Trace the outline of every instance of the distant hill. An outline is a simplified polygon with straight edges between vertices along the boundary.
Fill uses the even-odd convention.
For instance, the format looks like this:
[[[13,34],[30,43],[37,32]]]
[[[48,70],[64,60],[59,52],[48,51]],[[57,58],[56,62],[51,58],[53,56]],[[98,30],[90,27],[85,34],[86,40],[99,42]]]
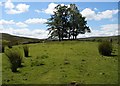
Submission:
[[[112,36],[100,37],[92,37],[84,38],[80,38],[77,40],[86,41],[97,41],[108,40],[112,39],[114,41],[118,41],[120,37],[120,35],[118,36]]]
[[[27,43],[30,42],[28,43],[32,42],[30,43],[35,42],[40,42],[41,40],[40,39],[32,38],[23,37],[17,36],[12,35],[4,33],[0,33],[0,41],[2,38],[2,41],[12,42],[13,44],[20,43]]]
[[[2,40],[7,40],[11,41],[14,40],[22,40],[20,41],[29,40],[40,40],[35,38],[30,38],[17,36],[12,35],[5,33],[0,33],[0,35],[2,35]],[[0,38],[1,40],[1,37]]]
[[[35,43],[39,43],[45,40],[46,39],[42,39],[30,38],[24,37],[16,36],[4,33],[0,33],[0,41],[2,38],[2,42],[3,41],[11,42],[16,45],[17,44],[22,44]],[[93,37],[83,38],[79,38],[76,40],[83,41],[99,41],[112,39],[113,41],[117,41],[118,43],[118,39],[120,36],[109,36],[107,37]],[[45,41],[49,41],[51,40],[47,40]],[[1,35],[2,35],[2,36],[1,37]]]

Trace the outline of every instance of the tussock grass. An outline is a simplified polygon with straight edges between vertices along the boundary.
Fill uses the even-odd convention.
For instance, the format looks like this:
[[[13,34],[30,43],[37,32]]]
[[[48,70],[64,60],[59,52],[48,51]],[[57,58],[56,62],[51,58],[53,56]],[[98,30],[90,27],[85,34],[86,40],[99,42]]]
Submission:
[[[98,47],[99,53],[102,55],[106,56],[110,56],[112,52],[112,43],[108,41],[104,41],[100,43]]]
[[[15,49],[8,49],[8,51],[7,49],[5,53],[7,57],[8,57],[11,64],[11,68],[12,72],[17,72],[17,68],[21,67],[22,59],[22,57],[19,50]]]
[[[0,53],[4,53],[5,49],[5,46],[1,44],[0,45]]]
[[[24,56],[27,57],[29,57],[29,46],[28,45],[24,45],[23,48],[24,52]]]

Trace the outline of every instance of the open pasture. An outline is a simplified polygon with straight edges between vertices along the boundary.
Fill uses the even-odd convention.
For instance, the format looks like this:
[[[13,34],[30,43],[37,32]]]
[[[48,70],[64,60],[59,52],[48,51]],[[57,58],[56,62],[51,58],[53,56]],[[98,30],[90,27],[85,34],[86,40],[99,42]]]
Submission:
[[[10,67],[10,63],[7,56],[3,53],[2,54],[2,83],[5,84],[68,84],[74,81],[75,81],[80,84],[114,84],[118,83],[118,58],[117,54],[118,50],[118,45],[113,43],[113,55],[111,56],[103,56],[99,54],[98,49],[98,42],[75,41],[64,41],[62,42],[48,42],[44,43],[28,44],[29,48],[29,57],[23,57],[22,63],[23,67],[19,68],[18,67],[18,72],[14,73],[11,71]],[[23,45],[12,46],[15,48],[20,49],[20,50],[23,55]],[[7,47],[4,49],[7,50]]]

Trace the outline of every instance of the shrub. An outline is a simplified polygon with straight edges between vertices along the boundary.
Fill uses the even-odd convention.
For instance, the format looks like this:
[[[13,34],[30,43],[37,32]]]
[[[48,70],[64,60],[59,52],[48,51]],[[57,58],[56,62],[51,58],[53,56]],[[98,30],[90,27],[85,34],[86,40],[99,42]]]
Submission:
[[[3,54],[5,50],[5,46],[2,46],[2,52]]]
[[[101,42],[102,42],[102,39],[99,39],[96,41]]]
[[[29,47],[27,45],[23,46],[23,48],[25,57],[28,57],[29,55]]]
[[[2,46],[0,44],[0,53],[2,53]]]
[[[12,43],[10,41],[8,44],[9,49],[10,48],[12,48]]]
[[[22,57],[19,51],[18,50],[8,49],[5,53],[7,57],[8,57],[11,64],[11,68],[12,72],[17,72],[17,68],[21,67],[22,59]]]
[[[104,41],[100,43],[98,49],[100,54],[106,56],[110,56],[112,52],[112,43],[111,43],[108,41]]]
[[[2,45],[7,46],[8,45],[9,41],[5,40],[2,40]]]
[[[0,44],[0,53],[4,53],[5,47],[4,46]]]

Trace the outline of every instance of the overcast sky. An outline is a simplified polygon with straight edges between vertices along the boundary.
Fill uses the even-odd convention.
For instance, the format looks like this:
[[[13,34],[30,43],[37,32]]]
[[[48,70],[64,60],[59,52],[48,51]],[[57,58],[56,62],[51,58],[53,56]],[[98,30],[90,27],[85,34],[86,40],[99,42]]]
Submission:
[[[83,37],[103,36],[111,36],[118,35],[118,2],[12,2],[12,0],[8,0],[5,2],[0,2],[0,11],[1,9],[0,18],[0,32],[7,33],[15,35],[28,37],[37,38],[47,38],[48,36],[48,31],[45,30],[48,28],[46,24],[44,24],[50,16],[51,15],[53,14],[54,8],[56,6],[59,4],[62,4],[67,5],[73,3],[71,4],[76,4],[81,14],[86,17],[87,23],[87,24],[90,28],[92,32],[81,35],[81,33],[78,37],[78,38]]]

